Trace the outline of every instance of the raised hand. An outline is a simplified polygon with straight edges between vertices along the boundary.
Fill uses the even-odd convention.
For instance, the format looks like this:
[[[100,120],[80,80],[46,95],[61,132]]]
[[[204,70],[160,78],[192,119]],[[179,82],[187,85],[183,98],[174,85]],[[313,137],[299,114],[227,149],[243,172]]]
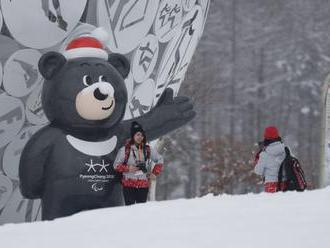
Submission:
[[[170,122],[176,123],[176,127],[177,125],[182,126],[178,123],[185,124],[191,120],[195,117],[196,113],[193,109],[193,105],[188,97],[183,96],[173,97],[173,89],[167,88],[163,93],[153,111],[158,113],[159,117],[163,123]]]
[[[130,127],[132,122],[136,121],[142,125],[146,133],[148,140],[153,140],[174,130],[184,125],[194,118],[196,114],[193,109],[193,105],[188,97],[181,96],[177,97],[173,97],[173,90],[168,87],[163,93],[155,107],[146,114],[134,119],[126,121],[122,123],[123,127],[123,132],[125,132],[127,138],[130,137],[129,134]]]

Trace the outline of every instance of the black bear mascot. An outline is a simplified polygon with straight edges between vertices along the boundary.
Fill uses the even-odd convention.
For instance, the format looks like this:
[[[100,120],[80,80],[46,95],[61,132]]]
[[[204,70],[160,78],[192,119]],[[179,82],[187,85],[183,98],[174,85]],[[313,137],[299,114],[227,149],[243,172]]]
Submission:
[[[42,94],[42,102],[44,111],[50,122],[48,126],[44,127],[31,138],[25,147],[21,157],[19,170],[20,186],[23,196],[30,199],[41,198],[43,211],[42,220],[48,220],[73,214],[83,210],[123,205],[120,179],[112,167],[117,152],[130,136],[130,126],[133,121],[139,122],[144,128],[149,140],[155,139],[185,124],[196,116],[192,104],[188,97],[173,97],[172,89],[166,89],[153,109],[144,115],[135,119],[123,121],[125,111],[128,98],[124,79],[128,76],[130,69],[129,61],[122,55],[108,53],[100,40],[92,36],[84,36],[72,40],[63,53],[53,52],[47,52],[39,60],[39,70],[45,79]]]

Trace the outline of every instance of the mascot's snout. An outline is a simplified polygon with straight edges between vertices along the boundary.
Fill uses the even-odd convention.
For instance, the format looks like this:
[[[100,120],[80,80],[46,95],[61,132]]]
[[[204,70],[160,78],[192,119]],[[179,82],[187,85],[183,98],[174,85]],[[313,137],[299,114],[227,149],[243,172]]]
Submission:
[[[115,107],[114,89],[110,83],[103,81],[99,81],[88,86],[78,93],[76,97],[76,108],[79,115],[83,118],[87,120],[102,120],[107,118],[111,116]]]

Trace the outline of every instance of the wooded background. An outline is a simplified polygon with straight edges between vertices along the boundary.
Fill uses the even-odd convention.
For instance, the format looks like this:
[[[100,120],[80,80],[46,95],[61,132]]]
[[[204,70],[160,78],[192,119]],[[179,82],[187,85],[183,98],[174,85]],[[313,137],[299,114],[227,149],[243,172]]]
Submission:
[[[322,0],[212,0],[203,36],[200,42],[179,94],[193,96],[198,115],[188,126],[179,130],[164,138],[162,148],[167,168],[159,179],[157,195],[158,199],[169,199],[181,197],[192,197],[210,193],[226,193],[237,194],[249,192],[259,192],[262,188],[261,179],[253,175],[252,159],[257,147],[256,143],[262,139],[263,129],[268,125],[274,125],[278,127],[285,142],[301,162],[311,188],[319,187],[321,116],[321,92],[323,83],[330,67],[330,1]]]

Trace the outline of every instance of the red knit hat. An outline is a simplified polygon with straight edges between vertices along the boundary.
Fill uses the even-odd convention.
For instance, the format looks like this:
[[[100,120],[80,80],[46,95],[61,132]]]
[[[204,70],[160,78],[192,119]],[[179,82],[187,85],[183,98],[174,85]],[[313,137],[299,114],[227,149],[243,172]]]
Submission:
[[[73,39],[67,46],[64,51],[63,54],[67,59],[71,59],[83,57],[90,57],[101,58],[107,60],[108,58],[108,54],[106,50],[105,49],[103,42],[105,42],[108,38],[109,37],[106,31],[102,28],[97,28],[89,35],[91,36],[84,36]]]
[[[264,131],[264,139],[271,140],[279,138],[279,134],[278,129],[274,126],[268,126],[270,127],[266,127]]]

